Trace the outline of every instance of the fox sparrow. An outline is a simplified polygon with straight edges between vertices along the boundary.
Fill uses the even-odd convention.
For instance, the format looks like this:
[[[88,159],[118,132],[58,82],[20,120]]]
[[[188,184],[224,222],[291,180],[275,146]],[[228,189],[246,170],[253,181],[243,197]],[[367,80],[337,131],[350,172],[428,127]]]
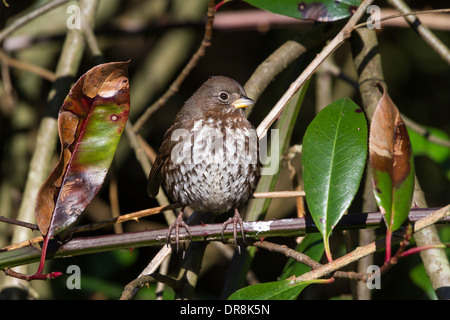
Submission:
[[[224,223],[222,234],[228,224],[233,223],[234,239],[237,244],[237,224],[239,224],[243,237],[243,223],[237,208],[244,205],[255,190],[260,174],[260,163],[258,157],[258,140],[255,129],[247,119],[242,108],[256,103],[247,97],[241,85],[232,79],[220,75],[209,79],[188,99],[178,113],[172,126],[167,130],[149,176],[147,192],[152,197],[157,196],[161,181],[172,200],[181,205],[182,209],[175,223],[170,226],[167,237],[169,242],[171,232],[175,227],[177,247],[179,242],[179,229],[181,225],[189,234],[189,229],[183,220],[184,207],[189,206],[199,213],[221,214],[234,209],[234,216]]]

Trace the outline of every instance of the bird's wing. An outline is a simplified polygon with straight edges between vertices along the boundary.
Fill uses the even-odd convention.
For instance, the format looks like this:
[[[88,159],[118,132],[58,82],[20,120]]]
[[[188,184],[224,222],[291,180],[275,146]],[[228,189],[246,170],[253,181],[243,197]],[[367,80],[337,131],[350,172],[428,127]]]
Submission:
[[[165,159],[161,159],[163,158],[158,156],[155,161],[150,172],[148,180],[147,188],[147,192],[150,197],[156,197],[159,192],[159,188],[161,184],[162,180],[161,171],[162,164],[163,164]]]
[[[161,185],[162,179],[161,170],[163,165],[170,155],[173,148],[176,143],[169,138],[174,130],[173,124],[168,130],[165,135],[161,146],[157,154],[157,156],[149,174],[147,188],[147,192],[150,197],[155,197],[159,192],[159,188]]]

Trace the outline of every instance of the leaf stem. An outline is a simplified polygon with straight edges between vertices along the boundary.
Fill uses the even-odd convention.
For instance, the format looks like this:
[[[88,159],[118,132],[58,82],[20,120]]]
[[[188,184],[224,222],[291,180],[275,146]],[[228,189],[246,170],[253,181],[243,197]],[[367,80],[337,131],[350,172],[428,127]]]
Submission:
[[[331,252],[329,244],[329,237],[324,237],[324,247],[326,255],[328,262],[332,262],[333,261]]]
[[[385,263],[389,263],[389,262],[391,259],[391,246],[392,236],[392,232],[391,228],[388,228],[386,232],[386,244],[385,259]]]

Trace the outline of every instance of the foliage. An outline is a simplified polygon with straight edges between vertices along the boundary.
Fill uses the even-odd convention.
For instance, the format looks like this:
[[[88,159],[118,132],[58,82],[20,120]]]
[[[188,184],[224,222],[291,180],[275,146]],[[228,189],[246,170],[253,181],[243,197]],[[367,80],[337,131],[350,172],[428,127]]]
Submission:
[[[96,253],[96,239],[108,236],[125,236],[165,227],[171,212],[144,218],[131,217],[121,225],[72,234],[73,225],[86,225],[109,219],[115,214],[133,213],[166,204],[164,199],[150,200],[144,192],[153,150],[157,148],[179,107],[208,76],[222,74],[238,79],[258,102],[249,118],[256,127],[325,45],[339,31],[362,1],[231,1],[218,9],[213,26],[207,24],[203,41],[194,55],[201,33],[197,22],[204,22],[206,9],[205,0],[177,0],[172,2],[107,0],[98,2],[97,15],[81,10],[87,22],[85,30],[69,29],[66,4],[40,14],[10,34],[8,28],[20,17],[39,8],[40,2],[33,4],[15,2],[1,8],[3,19],[0,32],[2,75],[0,82],[0,215],[34,224],[34,206],[40,185],[39,202],[49,204],[45,214],[37,213],[37,225],[45,237],[57,236],[49,245],[49,258],[54,258],[54,249],[70,245],[72,237],[83,245],[77,256],[47,261],[47,269],[65,272],[64,276],[46,282],[46,288],[26,291],[27,296],[37,292],[39,298],[94,298],[117,299],[124,289],[160,251],[158,247],[140,243],[126,247],[116,242]],[[332,282],[338,274],[329,273],[325,279],[300,280],[314,268],[294,259],[300,252],[322,267],[339,262],[346,252],[355,253],[360,245],[334,228],[345,216],[362,212],[366,158],[374,150],[367,136],[367,124],[375,126],[363,92],[358,90],[367,80],[359,79],[361,68],[348,63],[359,53],[341,45],[315,72],[308,90],[303,86],[281,114],[273,118],[283,140],[276,179],[268,179],[258,192],[278,190],[306,191],[306,198],[252,199],[249,207],[252,217],[265,218],[268,226],[272,220],[288,219],[305,214],[318,228],[308,227],[307,234],[278,231],[277,236],[257,240],[248,238],[248,247],[230,263],[223,260],[211,244],[207,248],[192,298],[267,299],[302,299],[307,293],[325,299],[348,296],[351,291]],[[442,207],[448,204],[449,186],[448,65],[411,30],[385,26],[376,36],[385,79],[375,79],[389,86],[389,105],[395,101],[393,124],[403,122],[400,136],[385,128],[378,130],[389,135],[377,139],[388,143],[391,156],[400,154],[393,146],[401,144],[414,152],[403,152],[400,161],[410,169],[397,181],[394,167],[374,167],[375,192],[388,231],[382,226],[375,231],[383,244],[396,229],[401,231],[408,216],[415,173],[431,207]],[[96,158],[76,159],[72,143],[61,138],[61,162],[56,161],[57,118],[60,105],[63,119],[68,116],[70,95],[77,91],[84,73],[104,61],[129,61],[131,107],[127,127],[125,114],[116,135],[109,109],[104,112],[108,117],[93,122],[93,127],[108,130],[101,136],[110,142],[104,153],[93,152]],[[383,252],[374,253],[374,264],[383,266],[382,289],[371,292],[374,299],[391,297],[389,288],[395,287],[395,298],[437,298],[419,255],[402,258],[401,253],[415,244],[412,238],[399,244],[387,242],[388,249],[383,263]],[[80,207],[73,216],[55,214],[62,189],[72,169],[69,163],[79,164],[86,159],[88,171],[100,164],[102,173],[93,190],[81,187],[81,193],[69,193]],[[0,247],[29,240],[34,243],[18,250],[0,251],[0,261],[20,252],[38,259],[41,252],[38,234],[0,222]],[[180,255],[173,254],[165,272],[172,280],[181,277],[180,266],[189,261]],[[271,26],[272,13],[318,21],[307,25],[284,22],[276,28]],[[80,266],[81,290],[68,290],[69,265]],[[153,299],[157,296],[155,283],[140,289],[137,299]],[[248,8],[266,24],[243,26],[251,20],[239,18]],[[81,126],[70,124],[68,138],[78,141]],[[165,287],[163,297],[172,300],[182,290]],[[239,27],[219,23],[227,14],[235,17]],[[438,225],[441,241],[448,241],[448,226]],[[437,35],[448,47],[450,38],[447,31],[437,31]],[[73,120],[88,123],[91,111]],[[5,282],[7,278],[0,272],[0,297]],[[87,94],[80,103],[92,102],[94,95]],[[127,102],[116,106],[128,115]],[[50,123],[52,135],[40,136]],[[248,273],[261,282],[253,286]],[[57,171],[45,182],[51,167]],[[94,142],[91,151],[100,148],[99,142]],[[378,55],[371,51],[365,62]],[[150,114],[145,121],[139,121],[144,113]],[[29,273],[27,264],[19,270]],[[289,44],[290,52],[284,52],[285,44]],[[123,129],[127,138],[119,140]],[[395,202],[399,192],[403,200]],[[269,252],[262,244],[271,244]],[[174,283],[162,277],[161,282]],[[319,22],[336,21],[333,25]],[[352,44],[358,37],[347,39]],[[254,6],[269,11],[255,10]],[[383,199],[380,194],[391,196]]]

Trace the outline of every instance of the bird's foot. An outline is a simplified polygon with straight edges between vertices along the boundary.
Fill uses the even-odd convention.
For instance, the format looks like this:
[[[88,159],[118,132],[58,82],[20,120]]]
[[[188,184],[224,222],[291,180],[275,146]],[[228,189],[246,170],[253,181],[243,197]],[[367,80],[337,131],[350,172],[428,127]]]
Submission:
[[[235,209],[235,211],[234,216],[229,218],[228,220],[223,223],[222,235],[222,239],[224,243],[225,242],[224,237],[224,232],[228,225],[232,223],[233,225],[233,233],[235,244],[239,253],[241,253],[240,246],[238,245],[237,236],[237,225],[239,224],[241,232],[242,237],[242,241],[245,245],[245,239],[243,221],[239,213],[238,209]]]
[[[175,235],[176,247],[178,253],[179,247],[179,233],[180,227],[184,227],[184,228],[191,238],[192,241],[192,238],[189,227],[183,220],[183,211],[185,210],[181,210],[181,211],[177,218],[175,222],[170,225],[167,233],[166,240],[167,246],[171,245],[170,244],[170,239],[173,229],[175,229]]]

